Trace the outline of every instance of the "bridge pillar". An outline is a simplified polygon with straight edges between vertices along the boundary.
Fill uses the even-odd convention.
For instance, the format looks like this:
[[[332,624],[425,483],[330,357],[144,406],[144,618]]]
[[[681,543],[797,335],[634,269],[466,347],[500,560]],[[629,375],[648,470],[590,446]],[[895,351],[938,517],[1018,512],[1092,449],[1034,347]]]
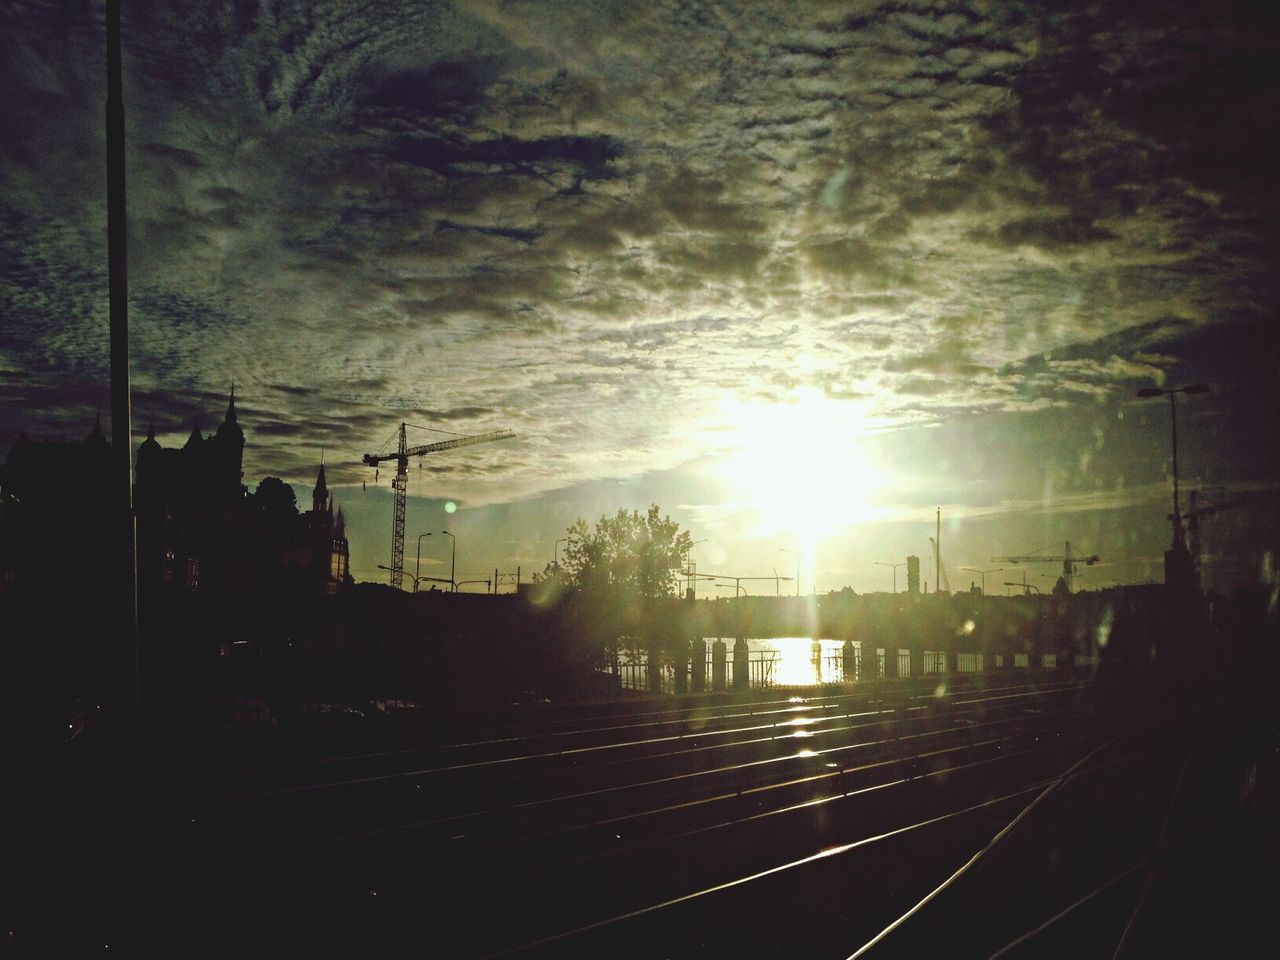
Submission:
[[[896,646],[888,645],[883,649],[884,657],[883,663],[884,665],[883,677],[887,679],[895,679],[898,675],[898,651]]]
[[[653,644],[648,648],[647,663],[647,688],[650,693],[661,693],[661,649],[657,644]]]
[[[717,638],[712,647],[712,690],[718,692],[723,692],[726,688],[726,673],[727,647],[722,639]]]
[[[842,655],[843,677],[843,682],[848,683],[854,681],[857,675],[857,660],[854,646],[852,640],[846,640],[843,644],[841,650]]]
[[[733,685],[735,690],[746,690],[749,686],[749,646],[745,638],[739,637],[735,643],[733,659]]]
[[[690,642],[691,660],[691,688],[693,693],[703,693],[706,689],[706,667],[707,649],[706,642],[700,637]]]

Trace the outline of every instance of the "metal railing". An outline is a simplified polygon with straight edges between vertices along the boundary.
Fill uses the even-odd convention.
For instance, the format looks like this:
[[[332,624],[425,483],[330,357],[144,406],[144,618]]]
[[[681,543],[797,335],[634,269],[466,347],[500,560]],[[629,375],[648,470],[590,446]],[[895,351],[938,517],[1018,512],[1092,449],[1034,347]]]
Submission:
[[[676,666],[671,663],[662,663],[655,676],[651,676],[648,658],[639,658],[621,659],[608,665],[608,669],[617,679],[617,687],[624,690],[670,694],[678,692],[676,679]],[[747,658],[748,689],[765,689],[775,686],[776,654],[771,651]],[[734,690],[735,662],[730,648],[725,661],[724,690]],[[705,661],[705,690],[712,691],[714,683],[714,659],[709,651]],[[685,691],[692,691],[692,677],[689,664],[685,664]],[[653,689],[653,679],[656,679],[658,690]]]
[[[915,677],[982,673],[988,670],[1008,668],[1029,669],[1033,666],[1051,670],[1063,663],[1056,654],[1031,655],[1024,653],[987,655],[976,651],[951,653],[940,650],[918,651],[914,665],[912,651],[905,648],[875,648],[865,644],[854,649],[852,671],[847,670],[843,650],[827,652],[814,660],[816,684],[852,683],[884,678],[887,659],[896,655],[897,677],[904,679]],[[606,662],[603,673],[615,677],[614,689],[669,694],[693,691],[693,664],[684,663],[684,684],[677,684],[676,665],[665,661],[652,677],[647,656],[634,654]],[[776,686],[780,659],[774,651],[754,651],[747,661],[748,689],[763,689]],[[735,664],[732,645],[725,651],[723,688],[715,684],[713,647],[709,643],[703,669],[703,687],[706,691],[735,689]],[[1099,658],[1076,655],[1064,662],[1074,666],[1097,665]]]

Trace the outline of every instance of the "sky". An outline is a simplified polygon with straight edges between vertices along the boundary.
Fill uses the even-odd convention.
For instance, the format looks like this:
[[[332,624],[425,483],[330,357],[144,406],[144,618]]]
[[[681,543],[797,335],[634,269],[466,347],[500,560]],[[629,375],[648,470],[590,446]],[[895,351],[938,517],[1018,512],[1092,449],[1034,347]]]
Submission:
[[[692,533],[700,572],[799,577],[802,590],[890,590],[893,563],[916,553],[929,573],[935,509],[942,508],[942,558],[958,590],[1006,554],[1098,553],[1081,586],[1160,579],[1171,487],[1168,402],[1135,398],[1138,388],[1209,381],[1211,394],[1181,398],[1179,455],[1185,487],[1222,501],[1276,487],[1280,460],[1266,435],[1277,414],[1280,205],[1280,15],[1270,3],[722,2],[141,2],[124,2],[133,432],[179,446],[193,426],[215,429],[233,379],[246,442],[245,484],[280,475],[306,505],[320,458],[347,516],[356,578],[377,579],[390,556],[390,472],[361,466],[360,455],[384,448],[401,421],[460,434],[511,428],[518,438],[439,455],[411,466],[406,553],[412,570],[418,534],[449,528],[458,538],[458,579],[542,570],[571,521],[657,503]],[[0,25],[0,453],[19,436],[79,437],[109,405],[105,237],[104,20],[100,2],[8,2]],[[1275,501],[1206,520],[1207,580],[1225,587],[1257,578]],[[440,574],[450,557],[439,532],[423,542],[424,568]],[[1050,588],[1052,562],[1005,571]],[[411,427],[411,443],[448,436]],[[751,593],[796,587],[751,581]]]

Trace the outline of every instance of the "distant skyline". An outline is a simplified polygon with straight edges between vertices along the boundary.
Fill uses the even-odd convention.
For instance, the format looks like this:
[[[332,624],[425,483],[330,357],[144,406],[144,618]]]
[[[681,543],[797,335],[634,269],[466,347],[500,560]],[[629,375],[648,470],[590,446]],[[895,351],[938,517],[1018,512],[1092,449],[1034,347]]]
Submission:
[[[701,3],[492,2],[373,5],[124,3],[135,439],[153,422],[165,446],[215,426],[233,379],[246,435],[245,483],[280,475],[306,503],[320,458],[348,519],[353,574],[379,580],[390,555],[390,474],[359,465],[406,421],[469,434],[510,427],[518,439],[439,456],[410,467],[406,570],[417,534],[446,527],[458,534],[459,574],[541,570],[569,522],[656,503],[692,532],[700,570],[791,577],[800,551],[802,589],[889,590],[892,571],[873,564],[917,554],[929,579],[933,509],[943,507],[943,555],[958,590],[995,556],[1072,545],[1104,558],[1079,585],[1159,579],[1168,535],[1169,405],[1134,397],[1139,387],[1208,381],[1214,390],[1180,405],[1182,489],[1262,490],[1280,480],[1272,429],[1280,395],[1277,77],[1280,13],[1246,4]],[[97,5],[33,2],[0,14],[0,412],[0,456],[19,435],[80,437],[109,405],[107,386],[102,14]],[[1253,580],[1275,506],[1222,513],[1204,528],[1211,586]]]

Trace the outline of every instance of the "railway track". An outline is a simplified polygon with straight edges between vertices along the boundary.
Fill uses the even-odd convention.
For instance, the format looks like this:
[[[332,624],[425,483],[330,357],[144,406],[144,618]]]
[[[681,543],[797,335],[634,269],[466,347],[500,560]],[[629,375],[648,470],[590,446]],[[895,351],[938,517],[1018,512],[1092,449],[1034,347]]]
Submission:
[[[389,955],[425,942],[445,956],[479,956],[524,948],[551,953],[609,939],[639,910],[645,930],[727,898],[748,903],[777,876],[824,876],[837,848],[875,859],[877,845],[912,847],[923,836],[939,848],[923,856],[930,863],[949,862],[943,851],[1003,817],[1034,784],[1046,782],[1130,721],[1122,686],[1058,682],[872,692],[738,704],[581,715],[521,726],[476,722],[415,745],[155,777],[148,782],[143,886],[154,937],[190,956],[309,948],[322,954],[341,943],[361,956]],[[59,885],[59,915],[81,919],[88,938],[98,937],[113,924],[111,898],[89,907],[101,879]],[[101,837],[101,824],[78,821],[87,835]],[[63,841],[75,845],[73,824],[62,824]]]

